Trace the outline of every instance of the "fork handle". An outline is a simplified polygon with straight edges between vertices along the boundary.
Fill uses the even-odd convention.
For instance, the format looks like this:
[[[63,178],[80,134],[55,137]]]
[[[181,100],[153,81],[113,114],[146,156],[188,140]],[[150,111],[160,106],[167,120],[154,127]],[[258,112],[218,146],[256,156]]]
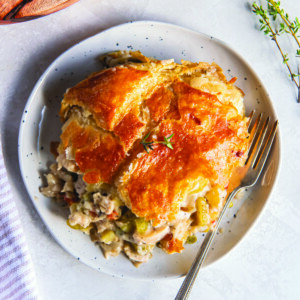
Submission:
[[[183,300],[188,299],[190,293],[196,278],[201,267],[205,259],[210,248],[212,242],[218,229],[221,222],[223,216],[229,204],[240,188],[238,187],[232,191],[228,196],[219,216],[218,220],[215,226],[208,231],[204,240],[193,262],[191,267],[176,296],[175,300]]]

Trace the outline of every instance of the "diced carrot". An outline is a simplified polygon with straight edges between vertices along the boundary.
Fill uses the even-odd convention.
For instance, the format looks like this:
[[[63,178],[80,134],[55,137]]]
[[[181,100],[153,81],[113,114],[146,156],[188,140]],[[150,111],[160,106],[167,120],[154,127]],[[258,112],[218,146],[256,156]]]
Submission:
[[[117,212],[115,211],[112,212],[112,213],[107,216],[107,218],[111,220],[115,220],[118,219],[119,216]]]
[[[97,213],[94,212],[90,210],[89,213],[92,217],[97,217],[98,216]]]
[[[236,82],[237,78],[238,77],[235,77],[231,78],[228,82],[228,84],[234,84]]]
[[[169,241],[173,238],[173,234],[172,233],[168,233],[163,239],[163,241]]]
[[[65,196],[64,195],[64,199],[68,204],[70,206],[74,203],[76,202],[72,199]]]
[[[183,242],[182,241],[175,238],[173,238],[167,242],[166,247],[167,252],[171,254],[172,253],[179,253],[184,249],[183,244]]]

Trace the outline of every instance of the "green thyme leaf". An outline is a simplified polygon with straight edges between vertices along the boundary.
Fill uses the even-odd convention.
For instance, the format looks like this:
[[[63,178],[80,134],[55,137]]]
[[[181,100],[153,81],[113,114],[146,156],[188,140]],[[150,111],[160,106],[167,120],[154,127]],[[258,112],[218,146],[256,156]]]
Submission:
[[[293,71],[293,66],[289,62],[289,54],[283,52],[280,42],[280,36],[283,34],[288,35],[297,43],[296,56],[297,58],[300,57],[300,42],[298,38],[297,33],[300,29],[300,25],[299,18],[292,20],[282,7],[280,1],[269,0],[265,0],[266,8],[265,10],[261,4],[259,7],[255,1],[252,5],[252,11],[258,16],[260,25],[260,29],[263,33],[271,38],[275,43],[282,57],[283,61],[287,68],[290,76],[298,91],[298,96],[297,101],[300,102],[300,72],[299,61],[294,67],[297,68],[297,74]],[[298,77],[298,81],[294,78]]]
[[[148,142],[146,141],[148,137],[149,137],[151,132],[149,132],[140,143],[142,144],[145,151],[149,154],[150,152],[150,150],[154,150],[153,145],[156,144],[162,144],[166,146],[171,149],[174,149],[172,145],[173,143],[169,140],[175,135],[173,134],[169,135],[171,136],[165,137],[164,136],[164,141],[150,141]]]

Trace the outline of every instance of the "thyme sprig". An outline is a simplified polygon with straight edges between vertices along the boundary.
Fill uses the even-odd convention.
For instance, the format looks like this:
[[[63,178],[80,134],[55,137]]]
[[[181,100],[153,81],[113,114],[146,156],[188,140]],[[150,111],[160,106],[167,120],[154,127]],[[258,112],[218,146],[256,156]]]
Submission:
[[[146,152],[149,154],[150,150],[154,150],[153,145],[156,144],[162,144],[167,146],[168,148],[173,149],[172,143],[173,145],[174,143],[170,141],[174,134],[169,135],[171,136],[165,137],[164,136],[164,141],[150,141],[148,142],[146,141],[148,137],[149,137],[151,132],[149,132],[140,143],[142,144]]]
[[[300,102],[300,79],[299,64],[297,67],[297,73],[293,72],[291,66],[289,62],[289,54],[283,52],[282,48],[279,43],[279,36],[282,34],[290,34],[296,43],[297,47],[295,57],[298,58],[300,57],[300,44],[298,32],[300,29],[300,23],[297,17],[292,21],[289,16],[280,6],[280,1],[266,0],[267,4],[267,8],[265,9],[260,5],[259,7],[255,1],[252,5],[253,12],[261,18],[259,18],[260,26],[260,30],[264,32],[264,34],[269,36],[275,43],[281,54],[283,61],[287,68],[292,82],[296,85],[298,93],[297,101]],[[276,23],[276,19],[280,21]],[[298,82],[296,79],[298,76]]]

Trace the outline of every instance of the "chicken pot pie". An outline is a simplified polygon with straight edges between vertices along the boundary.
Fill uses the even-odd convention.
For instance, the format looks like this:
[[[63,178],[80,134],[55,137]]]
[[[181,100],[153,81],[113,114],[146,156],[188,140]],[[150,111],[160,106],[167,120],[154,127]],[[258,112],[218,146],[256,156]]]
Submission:
[[[70,227],[86,232],[94,242],[100,245],[106,258],[119,255],[123,251],[136,266],[151,259],[154,246],[159,247],[169,254],[183,251],[185,243],[195,243],[197,233],[206,231],[214,224],[223,205],[233,171],[238,167],[243,166],[247,156],[248,146],[247,118],[245,116],[242,91],[234,85],[236,78],[227,81],[220,67],[214,63],[195,63],[183,60],[180,65],[172,60],[159,60],[147,57],[138,52],[117,51],[102,57],[106,68],[90,76],[67,91],[62,101],[60,115],[63,122],[62,132],[56,155],[56,163],[51,166],[51,172],[46,175],[48,186],[40,189],[45,196],[65,200],[71,210],[67,223]]]

